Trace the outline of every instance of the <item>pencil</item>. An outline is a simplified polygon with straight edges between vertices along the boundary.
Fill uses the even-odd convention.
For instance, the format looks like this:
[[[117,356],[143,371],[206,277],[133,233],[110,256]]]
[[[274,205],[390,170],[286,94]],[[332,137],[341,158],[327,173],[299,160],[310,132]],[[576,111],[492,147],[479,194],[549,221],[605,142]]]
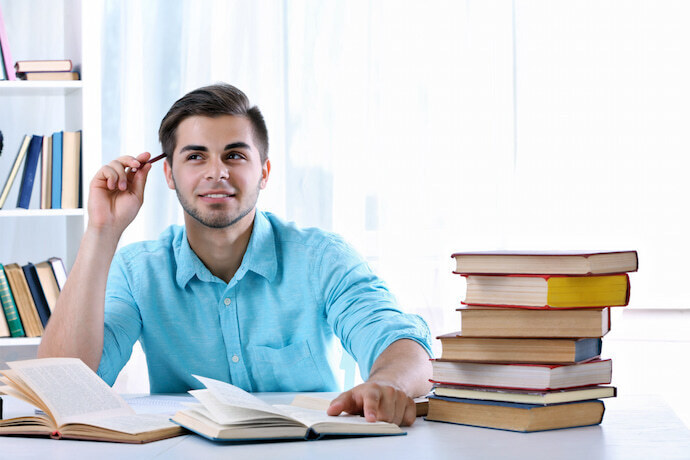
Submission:
[[[163,153],[147,161],[146,163],[154,163],[159,160],[166,157],[168,155],[165,153]]]

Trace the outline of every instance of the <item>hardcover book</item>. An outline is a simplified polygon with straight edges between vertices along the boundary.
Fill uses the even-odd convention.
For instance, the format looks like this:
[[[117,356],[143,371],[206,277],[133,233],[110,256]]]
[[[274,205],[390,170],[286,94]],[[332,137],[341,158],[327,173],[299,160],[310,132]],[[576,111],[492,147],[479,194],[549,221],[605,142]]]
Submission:
[[[42,143],[42,136],[33,135],[30,142],[27,154],[18,197],[17,207],[27,209],[29,208],[32,193],[38,164],[41,153]]]
[[[171,420],[176,423],[206,438],[217,441],[245,441],[291,439],[311,440],[331,436],[368,436],[401,435],[406,434],[396,424],[382,422],[367,422],[364,417],[352,415],[328,416],[322,408],[315,409],[308,398],[299,397],[290,405],[271,405],[232,385],[213,379],[195,376],[207,389],[189,391],[200,403],[176,413]]]
[[[74,439],[130,443],[143,443],[172,437],[184,434],[182,429],[168,420],[168,416],[159,414],[154,415],[138,414],[106,383],[81,361],[75,358],[47,358],[6,363],[11,369],[0,371],[3,376],[0,380],[5,386],[0,387],[0,391],[34,406],[43,412],[10,419],[0,420],[0,435],[18,435],[50,437],[56,439]]]
[[[456,268],[455,273],[464,274],[550,274],[575,275],[614,274],[638,271],[638,257],[636,251],[602,252],[535,252],[487,251],[489,252],[472,252],[456,253],[451,256],[456,259]]]
[[[543,390],[562,389],[611,383],[612,364],[610,359],[604,360],[597,359],[583,363],[565,365],[551,364],[512,364],[478,363],[447,361],[436,359],[432,361],[433,374],[432,382],[435,383],[515,389]]]
[[[14,162],[7,179],[0,194],[0,208],[4,207],[11,188],[27,153],[31,139],[31,136],[26,135],[24,138]]]
[[[464,304],[537,308],[582,308],[616,306],[624,306],[628,304],[630,292],[630,282],[627,274],[582,277],[576,276],[538,275],[467,275],[467,290]]]
[[[81,148],[81,132],[71,132],[63,131],[62,156],[62,186],[61,207],[64,209],[75,209],[80,207],[80,192]]]
[[[51,209],[52,178],[52,140],[51,136],[43,136],[41,159],[41,194],[40,209]]]
[[[435,395],[445,397],[521,403],[541,405],[599,399],[615,397],[617,393],[616,388],[611,386],[596,386],[557,390],[540,391],[518,390],[509,390],[485,387],[474,387],[457,385],[435,384],[433,391]]]
[[[448,398],[432,396],[429,402],[429,411],[426,419],[432,421],[439,421],[467,425],[523,432],[529,432],[597,425],[602,422],[604,411],[604,405],[602,401],[594,400],[578,402],[548,405],[536,405],[515,403]]]
[[[505,308],[467,305],[457,309],[461,316],[461,328],[464,337],[578,337],[582,338],[593,337],[603,337],[610,329],[610,308],[564,309],[543,309]]]
[[[63,154],[62,156],[63,133],[60,131],[52,134],[52,176],[51,183],[52,187],[51,198],[51,208],[56,209],[60,209],[62,205],[62,162]]]
[[[441,359],[471,362],[506,363],[518,363],[569,364],[587,361],[599,356],[601,352],[602,342],[600,338],[554,338],[498,338],[464,337],[460,331],[439,336],[442,346],[442,354]]]
[[[43,331],[43,327],[22,269],[17,263],[4,265],[6,275],[19,313],[19,315],[27,337],[38,337],[42,335]]]
[[[17,77],[22,80],[33,81],[68,81],[79,80],[79,73],[75,72],[67,72],[61,71],[59,72],[31,72],[17,73]]]
[[[68,72],[72,70],[72,64],[71,60],[24,60],[16,62],[14,68],[17,73],[24,72]]]
[[[60,290],[51,265],[49,261],[45,261],[36,264],[35,269],[44,295],[50,311],[52,313],[56,305]]]
[[[4,266],[0,263],[0,300],[10,331],[11,337],[24,337],[25,335],[24,329],[22,325],[14,298],[10,289],[6,275]]]
[[[45,328],[50,317],[51,311],[49,307],[34,264],[30,263],[22,267],[28,286],[42,325]]]

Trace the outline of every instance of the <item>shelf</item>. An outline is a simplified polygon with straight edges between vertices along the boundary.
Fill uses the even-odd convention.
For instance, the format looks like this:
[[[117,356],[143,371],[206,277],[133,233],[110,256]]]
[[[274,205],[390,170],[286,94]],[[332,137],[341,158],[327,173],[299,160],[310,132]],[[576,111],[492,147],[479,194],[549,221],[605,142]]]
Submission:
[[[34,346],[32,345],[38,346],[41,341],[41,337],[18,337],[12,338],[8,337],[0,338],[0,346],[4,347],[7,346]]]
[[[85,211],[82,207],[78,209],[16,209],[0,210],[0,217],[60,217],[81,216],[85,216]]]
[[[83,87],[83,83],[81,80],[77,81],[30,81],[16,80],[14,81],[0,81],[0,95],[5,96],[52,96],[67,95],[76,91],[80,91]]]

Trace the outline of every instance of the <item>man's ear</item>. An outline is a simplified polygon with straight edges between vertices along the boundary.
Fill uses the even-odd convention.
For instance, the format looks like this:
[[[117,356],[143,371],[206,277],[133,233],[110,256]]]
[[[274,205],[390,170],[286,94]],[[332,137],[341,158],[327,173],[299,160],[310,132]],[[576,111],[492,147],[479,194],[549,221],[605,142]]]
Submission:
[[[269,159],[266,159],[266,160],[262,166],[262,178],[260,184],[260,188],[263,189],[265,188],[267,183],[271,168],[271,164]]]
[[[175,190],[175,183],[172,176],[172,168],[170,163],[166,158],[163,163],[165,178],[168,186],[170,190]]]

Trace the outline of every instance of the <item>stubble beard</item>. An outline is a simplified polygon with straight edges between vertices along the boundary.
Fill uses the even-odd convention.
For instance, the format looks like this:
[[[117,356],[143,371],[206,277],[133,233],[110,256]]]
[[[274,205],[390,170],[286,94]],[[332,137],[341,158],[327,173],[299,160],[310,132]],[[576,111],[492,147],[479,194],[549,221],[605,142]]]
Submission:
[[[254,196],[250,198],[251,203],[245,208],[241,208],[237,214],[233,215],[221,211],[209,213],[209,215],[205,215],[198,209],[191,205],[181,193],[176,185],[174,177],[172,182],[175,183],[175,190],[179,201],[184,211],[195,220],[205,227],[219,229],[230,227],[234,225],[248,215],[255,207],[258,200],[259,192],[261,188],[261,178],[255,189]]]

